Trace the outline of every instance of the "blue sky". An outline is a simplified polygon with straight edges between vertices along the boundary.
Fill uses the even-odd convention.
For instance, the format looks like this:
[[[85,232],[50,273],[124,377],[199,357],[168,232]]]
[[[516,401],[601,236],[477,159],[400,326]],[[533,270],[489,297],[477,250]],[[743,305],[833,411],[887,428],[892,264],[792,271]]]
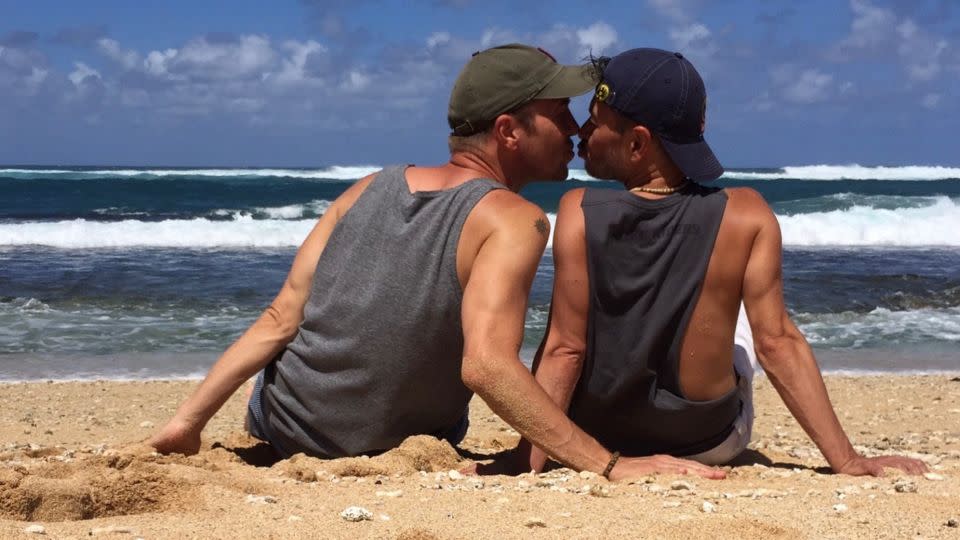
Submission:
[[[446,104],[453,79],[474,50],[516,41],[542,46],[565,63],[578,62],[589,53],[609,55],[632,47],[658,47],[685,52],[705,77],[709,98],[707,138],[726,167],[832,164],[892,165],[921,164],[960,165],[956,130],[960,123],[960,3],[953,0],[876,0],[744,1],[670,0],[517,2],[501,0],[352,1],[272,0],[130,2],[125,0],[0,2],[0,163],[156,165],[321,166],[337,164],[436,163],[446,159]],[[587,113],[585,99],[573,102],[574,113],[581,122]]]

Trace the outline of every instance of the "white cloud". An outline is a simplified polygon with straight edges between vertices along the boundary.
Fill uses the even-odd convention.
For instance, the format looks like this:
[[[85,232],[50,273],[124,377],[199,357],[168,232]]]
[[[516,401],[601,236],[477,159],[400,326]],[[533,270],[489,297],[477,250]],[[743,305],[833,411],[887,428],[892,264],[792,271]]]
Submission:
[[[102,38],[97,41],[97,49],[106,56],[121,65],[124,69],[131,70],[139,67],[140,63],[139,54],[131,50],[123,50],[117,41],[109,38]]]
[[[451,37],[450,33],[444,31],[442,32],[435,32],[429,36],[426,42],[428,48],[432,49],[440,45],[446,44],[451,41]]]
[[[814,68],[801,68],[792,64],[778,66],[771,71],[771,79],[780,99],[788,103],[806,105],[825,101],[831,97],[834,89],[834,77]],[[840,85],[840,92],[852,90],[852,85],[844,83]]]
[[[161,51],[151,51],[144,61],[144,69],[149,74],[158,77],[165,77],[169,75],[167,67],[171,60],[177,55],[178,51],[172,48]]]
[[[941,71],[941,57],[948,47],[946,39],[938,39],[923,31],[913,22],[909,19],[897,26],[897,33],[901,39],[898,49],[899,54],[903,61],[910,80],[919,81],[928,81],[937,77]]]
[[[576,30],[576,35],[581,47],[581,57],[591,53],[597,55],[601,54],[617,42],[618,35],[615,29],[611,26],[601,21],[598,21],[586,28]]]
[[[343,90],[352,92],[355,91],[361,91],[368,87],[371,81],[371,77],[368,75],[356,70],[351,70],[346,76],[341,86]]]
[[[262,76],[272,65],[276,56],[268,38],[257,35],[242,35],[237,40],[221,41],[211,41],[205,37],[196,38],[186,43],[166,64],[166,71],[184,73],[194,77],[213,79],[236,79]]]
[[[854,16],[850,33],[841,43],[842,48],[865,49],[882,45],[889,40],[891,30],[896,26],[896,16],[891,10],[874,6],[868,0],[850,0],[850,6]]]
[[[648,0],[648,5],[655,11],[661,15],[674,21],[682,23],[687,21],[691,18],[690,14],[694,7],[694,3],[689,0]]]
[[[312,39],[305,42],[288,41],[283,44],[283,48],[289,52],[289,57],[282,60],[280,70],[272,74],[268,74],[267,79],[271,78],[281,85],[293,85],[306,82],[313,78],[307,72],[307,65],[312,55],[324,55],[329,51],[326,47]]]
[[[938,108],[940,104],[942,98],[941,94],[935,93],[931,93],[924,96],[921,101],[921,105],[925,108],[932,110]]]
[[[694,23],[686,26],[673,28],[669,32],[670,37],[676,48],[682,51],[687,50],[699,43],[702,43],[710,38],[711,34],[710,30],[702,24],[698,23]]]
[[[899,18],[895,12],[890,9],[876,6],[868,0],[850,0],[850,8],[854,15],[849,34],[834,47],[828,56],[836,61],[849,62],[868,55],[883,58],[896,57],[911,82],[926,82],[936,79],[943,70],[943,54],[949,46],[948,41],[929,29],[923,28],[910,18]]]
[[[77,87],[81,87],[89,79],[102,79],[99,72],[82,62],[74,62],[75,70],[68,75],[69,80]]]

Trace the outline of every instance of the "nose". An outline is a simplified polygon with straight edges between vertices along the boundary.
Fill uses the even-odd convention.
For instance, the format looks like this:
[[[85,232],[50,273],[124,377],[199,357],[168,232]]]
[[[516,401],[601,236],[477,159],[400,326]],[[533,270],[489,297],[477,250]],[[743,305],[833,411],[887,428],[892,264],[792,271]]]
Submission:
[[[566,136],[572,136],[578,133],[578,129],[577,122],[568,106],[565,115],[563,116],[562,125],[563,131]]]
[[[578,136],[582,141],[586,141],[591,135],[595,128],[595,125],[588,119],[579,129]]]

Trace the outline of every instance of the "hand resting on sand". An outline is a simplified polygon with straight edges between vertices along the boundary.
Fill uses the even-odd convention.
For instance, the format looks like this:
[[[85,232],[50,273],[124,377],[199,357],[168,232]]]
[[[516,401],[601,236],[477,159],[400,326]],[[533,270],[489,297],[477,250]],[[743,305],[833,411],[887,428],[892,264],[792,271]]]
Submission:
[[[899,456],[885,456],[869,457],[856,456],[835,469],[836,473],[854,476],[864,476],[868,475],[877,477],[884,476],[884,468],[895,468],[912,475],[919,475],[929,471],[928,467],[921,461],[915,459]]]
[[[610,480],[615,482],[629,480],[656,474],[694,475],[709,479],[722,479],[726,478],[726,472],[720,468],[709,466],[690,460],[664,455],[632,458],[621,457],[610,474]],[[515,475],[529,471],[527,456],[519,447],[512,451],[502,454],[491,463],[475,463],[461,470],[464,474],[495,475]]]
[[[200,430],[192,426],[178,421],[175,418],[169,422],[156,434],[145,442],[155,448],[157,452],[164,454],[177,453],[188,455],[198,454],[201,444]]]

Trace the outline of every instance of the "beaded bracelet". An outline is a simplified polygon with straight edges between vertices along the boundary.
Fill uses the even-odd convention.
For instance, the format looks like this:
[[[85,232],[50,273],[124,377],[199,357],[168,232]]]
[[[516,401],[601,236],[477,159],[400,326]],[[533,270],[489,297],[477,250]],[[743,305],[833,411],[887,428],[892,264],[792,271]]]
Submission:
[[[602,474],[603,477],[609,480],[609,476],[620,457],[620,453],[617,451],[612,453],[610,460],[607,465]]]

